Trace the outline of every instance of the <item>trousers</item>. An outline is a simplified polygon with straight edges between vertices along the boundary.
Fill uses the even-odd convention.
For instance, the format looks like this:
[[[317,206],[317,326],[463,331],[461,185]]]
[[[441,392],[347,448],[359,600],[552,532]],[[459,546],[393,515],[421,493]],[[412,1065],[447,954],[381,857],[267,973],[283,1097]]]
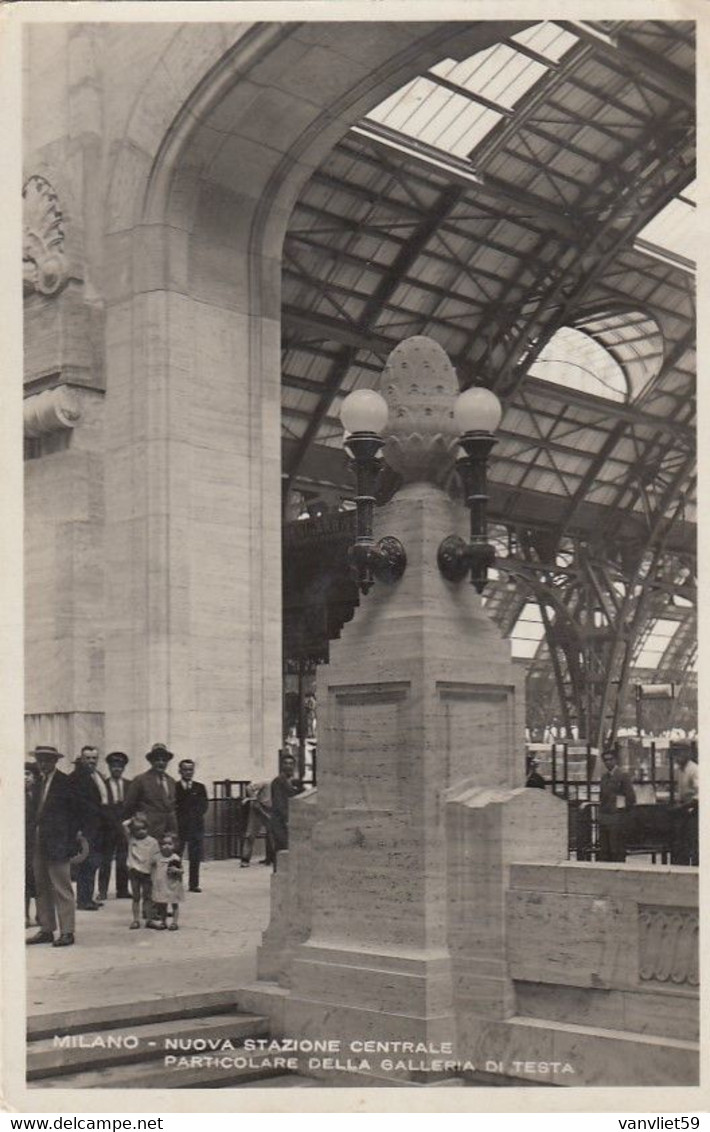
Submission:
[[[610,824],[599,826],[599,847],[598,860],[609,862],[626,862],[626,829],[624,821],[614,821]]]
[[[179,854],[182,859],[185,847],[187,847],[188,860],[189,864],[189,888],[194,889],[199,887],[200,863],[202,859],[203,842],[204,838],[202,834],[194,837],[181,838],[179,846]]]
[[[93,902],[96,874],[102,860],[102,850],[95,845],[91,845],[86,859],[77,867],[76,876],[77,903],[79,907]]]
[[[98,880],[99,895],[105,899],[108,894],[112,862],[115,858],[115,880],[117,896],[124,896],[129,894],[127,860],[127,845],[125,837],[122,832],[117,831],[106,838],[99,869]]]
[[[36,844],[33,857],[33,866],[36,889],[37,918],[42,930],[53,933],[58,925],[62,934],[73,933],[75,929],[75,904],[70,872],[70,865],[68,861],[54,861],[47,858],[41,846]]]

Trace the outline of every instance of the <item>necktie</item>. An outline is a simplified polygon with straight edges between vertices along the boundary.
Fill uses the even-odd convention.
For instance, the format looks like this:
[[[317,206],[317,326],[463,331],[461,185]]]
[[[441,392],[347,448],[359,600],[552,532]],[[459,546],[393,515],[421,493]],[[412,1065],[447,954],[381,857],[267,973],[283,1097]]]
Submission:
[[[161,781],[164,793],[165,793],[166,797],[169,797],[169,791],[168,786],[167,779],[165,775],[161,775]]]

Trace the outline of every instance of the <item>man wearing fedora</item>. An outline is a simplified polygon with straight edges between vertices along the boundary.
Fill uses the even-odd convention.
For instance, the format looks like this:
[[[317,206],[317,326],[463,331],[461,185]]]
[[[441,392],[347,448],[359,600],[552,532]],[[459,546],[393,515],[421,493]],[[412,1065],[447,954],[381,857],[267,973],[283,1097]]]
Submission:
[[[130,895],[128,886],[127,845],[122,825],[125,815],[125,804],[127,792],[132,780],[124,778],[125,768],[129,760],[127,755],[121,751],[114,751],[105,756],[109,774],[106,783],[108,798],[107,808],[110,824],[105,836],[103,854],[98,877],[99,901],[107,900],[112,863],[115,858],[115,873],[116,895],[117,899],[129,899]]]
[[[124,820],[131,817],[138,811],[145,813],[149,835],[159,841],[166,832],[177,836],[176,799],[175,780],[166,773],[167,765],[174,755],[161,743],[156,743],[146,755],[146,759],[151,765],[150,769],[134,778],[131,783],[126,794],[124,810]]]
[[[124,807],[124,821],[139,812],[145,815],[148,835],[159,842],[165,833],[171,833],[177,838],[176,795],[174,779],[166,773],[168,764],[174,755],[161,743],[156,743],[146,755],[147,761],[151,764],[150,769],[136,776],[132,781],[127,792]],[[143,913],[148,921],[154,919],[153,902],[146,900]]]
[[[41,745],[33,751],[40,775],[35,794],[35,828],[33,862],[36,890],[37,916],[41,930],[25,942],[29,944],[51,943],[56,947],[73,945],[75,939],[75,904],[70,872],[70,860],[77,850],[78,816],[75,796],[69,777],[57,770],[58,760],[64,756],[54,747]],[[60,936],[53,938],[58,923]]]

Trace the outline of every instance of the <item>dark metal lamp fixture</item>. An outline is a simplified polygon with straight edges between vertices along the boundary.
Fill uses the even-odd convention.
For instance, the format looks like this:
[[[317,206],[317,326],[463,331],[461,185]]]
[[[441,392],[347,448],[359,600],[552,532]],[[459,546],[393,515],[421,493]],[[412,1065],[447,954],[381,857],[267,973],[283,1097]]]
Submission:
[[[360,591],[364,594],[368,593],[375,580],[392,583],[401,579],[406,567],[406,553],[400,541],[387,535],[375,543],[372,532],[376,485],[382,466],[380,451],[384,443],[382,433],[387,423],[388,407],[383,397],[374,390],[358,389],[349,394],[343,402],[340,415],[345,433],[344,447],[350,456],[356,473],[357,537],[349,552],[349,559],[356,575]]]
[[[454,419],[461,432],[459,443],[464,455],[457,460],[456,466],[462,482],[465,501],[470,511],[470,542],[466,542],[458,536],[452,535],[443,540],[438,550],[438,563],[441,574],[450,582],[460,582],[468,573],[477,593],[482,593],[487,581],[488,570],[495,561],[495,550],[487,540],[487,461],[496,440],[493,434],[498,427],[502,416],[502,407],[496,395],[486,388],[474,387],[460,394],[454,406]]]

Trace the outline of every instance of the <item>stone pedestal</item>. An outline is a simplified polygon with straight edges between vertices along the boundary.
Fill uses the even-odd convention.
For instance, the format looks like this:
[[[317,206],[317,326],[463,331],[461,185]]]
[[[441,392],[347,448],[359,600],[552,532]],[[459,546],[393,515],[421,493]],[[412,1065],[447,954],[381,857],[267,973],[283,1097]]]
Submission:
[[[523,765],[523,689],[508,650],[470,583],[446,583],[437,566],[437,549],[444,536],[465,532],[466,514],[442,490],[424,483],[406,486],[379,515],[379,534],[395,535],[405,546],[409,564],[402,580],[392,588],[378,582],[332,649],[318,701],[328,703],[321,746],[317,820],[312,833],[311,937],[294,951],[291,972],[291,994],[285,1009],[285,1033],[308,1038],[339,1038],[345,1051],[350,1041],[370,1038],[438,1044],[455,1042],[455,1027],[447,907],[446,791],[454,785],[484,786],[505,790],[521,782]]]

